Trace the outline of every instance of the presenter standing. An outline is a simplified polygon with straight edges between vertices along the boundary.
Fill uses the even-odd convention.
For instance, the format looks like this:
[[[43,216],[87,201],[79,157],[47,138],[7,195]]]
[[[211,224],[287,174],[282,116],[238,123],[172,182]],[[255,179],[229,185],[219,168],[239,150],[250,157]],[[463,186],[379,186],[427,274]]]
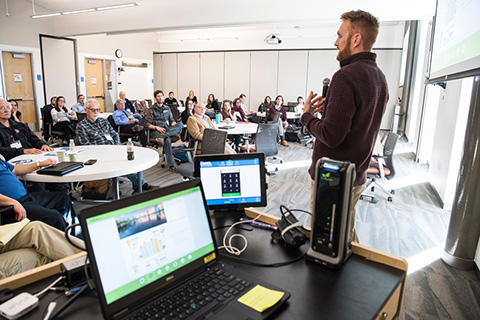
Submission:
[[[342,161],[349,161],[355,164],[356,170],[356,178],[354,182],[351,221],[350,240],[359,242],[354,228],[355,218],[355,209],[366,180],[366,173],[388,99],[388,88],[384,74],[377,66],[375,53],[370,52],[378,34],[379,24],[378,19],[366,11],[358,10],[344,13],[340,16],[342,23],[337,32],[337,38],[334,44],[338,50],[337,59],[340,63],[340,69],[334,74],[329,88],[325,97],[321,97],[311,91],[304,106],[301,122],[310,133],[316,138],[314,150],[312,156],[312,163],[309,170],[310,176],[314,179],[316,162],[321,158],[326,157]],[[322,112],[322,120],[314,117],[315,112]],[[313,199],[314,181],[312,180],[311,208],[313,206]]]

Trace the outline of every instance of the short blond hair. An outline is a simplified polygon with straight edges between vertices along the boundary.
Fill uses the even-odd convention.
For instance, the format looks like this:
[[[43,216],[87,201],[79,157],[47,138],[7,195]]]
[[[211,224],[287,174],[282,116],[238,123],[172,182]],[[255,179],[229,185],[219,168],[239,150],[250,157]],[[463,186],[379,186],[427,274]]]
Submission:
[[[350,21],[352,27],[355,31],[359,32],[362,36],[363,42],[365,49],[370,50],[372,49],[378,35],[379,29],[379,23],[377,18],[368,12],[360,10],[352,11],[347,12],[343,13],[340,18],[344,21]]]

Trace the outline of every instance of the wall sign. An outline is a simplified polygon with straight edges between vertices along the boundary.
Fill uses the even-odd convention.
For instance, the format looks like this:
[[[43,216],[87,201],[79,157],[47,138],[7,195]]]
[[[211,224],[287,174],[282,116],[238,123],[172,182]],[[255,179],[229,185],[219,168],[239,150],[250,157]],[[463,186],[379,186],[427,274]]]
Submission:
[[[96,77],[92,77],[91,79],[91,83],[92,85],[96,85],[97,84],[97,80]]]
[[[24,82],[22,80],[22,74],[20,73],[14,73],[14,82],[16,83],[20,83]]]

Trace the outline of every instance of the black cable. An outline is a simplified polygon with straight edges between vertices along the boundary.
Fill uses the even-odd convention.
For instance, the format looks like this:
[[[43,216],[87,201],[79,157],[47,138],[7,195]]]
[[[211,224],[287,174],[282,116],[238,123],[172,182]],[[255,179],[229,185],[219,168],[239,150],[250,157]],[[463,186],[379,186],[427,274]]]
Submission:
[[[260,267],[279,267],[287,265],[292,264],[304,258],[306,254],[306,252],[305,252],[301,255],[291,260],[280,262],[269,264],[260,263],[244,259],[239,258],[229,255],[223,254],[225,253],[220,253],[221,256],[227,259],[229,259],[233,261],[241,263]]]
[[[86,251],[86,248],[83,248],[74,243],[70,238],[70,236],[68,232],[71,229],[76,227],[80,225],[80,224],[76,223],[78,224],[72,224],[68,226],[67,227],[65,230],[65,236],[67,241],[72,245],[78,249],[84,251]]]
[[[241,225],[238,225],[234,227],[247,231],[252,231],[255,229],[252,227],[248,228],[245,226]],[[219,226],[212,229],[215,231],[220,229],[229,228],[233,225],[225,225],[223,226]]]
[[[48,320],[52,320],[56,318],[62,312],[66,309],[88,288],[88,285],[84,285],[77,293],[66,302],[56,311],[50,316]]]

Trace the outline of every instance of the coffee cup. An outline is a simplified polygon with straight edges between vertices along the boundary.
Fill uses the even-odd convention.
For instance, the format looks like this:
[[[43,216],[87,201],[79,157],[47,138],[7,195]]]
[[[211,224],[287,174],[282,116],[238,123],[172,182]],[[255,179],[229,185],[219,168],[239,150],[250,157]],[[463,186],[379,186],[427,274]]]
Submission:
[[[65,161],[65,150],[61,149],[59,150],[57,150],[56,153],[58,161],[58,162],[62,162]]]
[[[69,161],[71,162],[73,162],[77,161],[77,152],[73,151],[72,150],[69,154]]]

